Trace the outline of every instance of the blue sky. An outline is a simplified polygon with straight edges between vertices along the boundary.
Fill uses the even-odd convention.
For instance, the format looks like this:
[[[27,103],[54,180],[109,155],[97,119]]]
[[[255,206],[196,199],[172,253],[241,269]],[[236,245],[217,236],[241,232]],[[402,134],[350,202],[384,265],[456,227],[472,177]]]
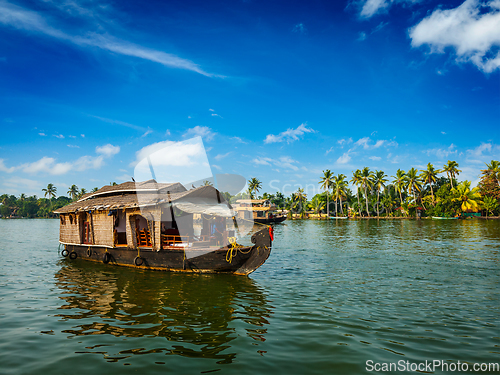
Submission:
[[[72,184],[89,189],[113,182],[124,182],[133,176],[135,164],[146,148],[202,136],[213,173],[235,173],[263,180],[263,191],[284,190],[287,195],[301,186],[314,193],[324,169],[350,176],[353,170],[367,166],[394,175],[397,169],[424,168],[429,161],[440,167],[449,160],[457,160],[463,172],[458,178],[476,181],[485,161],[500,160],[500,1],[453,1],[383,0],[286,2],[282,1],[169,1],[165,2],[43,1],[0,1],[0,193],[43,195],[40,189],[53,182],[62,196]]]

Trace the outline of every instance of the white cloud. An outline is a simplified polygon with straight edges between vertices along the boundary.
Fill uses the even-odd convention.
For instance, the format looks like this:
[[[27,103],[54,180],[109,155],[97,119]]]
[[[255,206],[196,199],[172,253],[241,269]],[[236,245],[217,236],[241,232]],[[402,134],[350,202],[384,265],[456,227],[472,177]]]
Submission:
[[[359,41],[363,41],[366,40],[367,37],[365,32],[359,32],[357,40]]]
[[[384,146],[388,147],[392,146],[394,147],[398,146],[397,142],[393,141],[382,140],[378,140],[373,144],[372,145],[372,140],[368,137],[363,137],[354,143],[354,146],[362,147],[367,150],[370,149],[375,149],[380,147],[384,145]]]
[[[141,138],[145,137],[150,134],[153,133],[153,130],[149,129],[141,136]]]
[[[85,135],[83,134],[80,135],[82,136],[80,137],[85,138]]]
[[[236,137],[232,137],[231,139],[237,142],[245,144],[247,143],[241,139],[243,138],[238,137],[234,136]]]
[[[356,1],[357,5],[361,7],[360,16],[363,18],[369,18],[373,16],[378,13],[381,13],[388,10],[393,4],[398,3],[407,4],[411,4],[421,1],[419,0],[362,0],[357,2]]]
[[[53,136],[57,137],[55,138],[64,139],[65,138],[64,135],[58,134]]]
[[[196,64],[189,60],[181,58],[175,55],[141,46],[130,42],[113,37],[108,32],[104,31],[101,33],[87,33],[84,37],[70,34],[53,27],[47,23],[46,19],[38,13],[3,1],[0,5],[0,23],[22,30],[39,33],[67,42],[72,43],[81,47],[95,47],[118,54],[134,57],[158,63],[168,67],[188,70],[193,71],[206,76],[213,77],[218,76],[204,71]],[[101,30],[103,25],[99,25]]]
[[[341,139],[336,142],[343,148],[345,144],[346,145],[349,144],[353,142],[352,138],[347,138],[349,139]]]
[[[137,130],[141,131],[145,131],[148,130],[143,127],[128,123],[123,121],[111,119],[93,115],[89,115],[89,116],[97,119],[104,122],[112,124],[115,124],[131,128]],[[81,134],[82,137],[85,137],[85,134]]]
[[[184,137],[194,137],[199,136],[208,141],[212,140],[216,133],[212,132],[210,128],[205,126],[195,126],[194,128],[190,128],[185,132]]]
[[[27,163],[20,166],[21,169],[26,173],[35,174],[40,172],[47,173],[54,175],[58,175],[66,173],[72,169],[72,164],[68,162],[62,163],[56,163],[55,159],[50,157],[43,157],[35,162],[31,163]]]
[[[68,144],[67,147],[72,148],[81,148],[79,146],[75,145]]]
[[[372,156],[368,158],[374,161],[380,161],[381,159],[381,157],[376,156]]]
[[[500,67],[500,52],[498,48],[500,44],[500,0],[494,0],[487,3],[483,3],[476,0],[466,0],[462,5],[452,9],[438,9],[409,30],[412,47],[419,47],[425,44],[429,46],[431,53],[443,53],[446,47],[454,48],[457,58],[457,62],[470,62],[486,73],[492,72]]]
[[[12,177],[8,179],[5,179],[2,183],[3,186],[7,187],[7,189],[1,189],[5,192],[9,194],[16,194],[21,192],[29,195],[33,194],[37,194],[41,192],[42,185],[40,182],[24,178],[16,177]]]
[[[325,152],[325,156],[334,151],[334,147],[332,147]]]
[[[214,112],[215,110],[210,108],[209,111]]]
[[[16,168],[21,169],[23,172],[31,174],[43,173],[53,175],[60,175],[65,174],[71,171],[84,171],[90,169],[100,169],[104,164],[105,158],[111,157],[120,151],[119,147],[108,144],[100,147],[96,147],[96,153],[101,155],[95,156],[88,156],[90,155],[83,156],[72,162],[66,162],[58,163],[54,158],[45,156],[35,162],[22,164]]]
[[[468,149],[466,152],[467,156],[467,161],[473,163],[481,163],[488,162],[493,159],[498,161],[500,158],[500,145],[497,145],[490,142],[486,143],[482,142],[480,145],[472,149]]]
[[[41,135],[39,136],[46,136],[46,134],[42,132],[37,134]]]
[[[76,137],[77,136],[70,135],[67,137],[75,139]]]
[[[143,148],[136,153],[136,161],[130,165],[135,167],[134,172],[134,177],[136,181],[144,181],[155,177],[158,182],[175,182],[188,183],[212,177],[212,174],[205,149],[200,136],[180,142],[165,141],[154,143]]]
[[[283,168],[295,171],[299,170],[299,167],[294,164],[298,163],[298,162],[291,158],[287,156],[283,156],[277,159],[276,158],[260,157],[253,159],[253,162],[258,165],[262,165],[275,166],[281,168]]]
[[[214,113],[212,113],[211,116],[216,117],[217,117],[224,118],[218,114]]]
[[[102,154],[106,157],[110,157],[120,152],[120,147],[118,146],[114,146],[110,144],[106,144],[106,145],[98,147],[96,147],[96,153],[101,154]]]
[[[213,158],[217,159],[215,160],[220,160],[228,156],[231,152],[229,152],[225,154],[219,154]]]
[[[296,129],[290,128],[285,131],[278,134],[279,135],[268,134],[263,143],[272,143],[285,142],[289,143],[298,140],[300,136],[301,136],[305,133],[312,133],[316,132],[313,129],[309,128],[304,123],[300,125]]]
[[[0,172],[12,173],[16,169],[15,167],[11,167],[9,168],[5,165],[4,160],[5,159],[0,159]]]
[[[210,165],[214,168],[216,168],[217,170],[221,170],[223,169],[219,166],[214,164]]]
[[[368,137],[364,137],[355,142],[355,145],[358,146],[363,146],[364,149],[368,149],[369,147],[370,138]]]
[[[349,152],[347,152],[345,153],[337,159],[336,163],[339,164],[347,164],[351,159]]]
[[[292,32],[303,34],[306,32],[306,29],[303,23],[298,23],[293,27]]]
[[[440,159],[445,159],[449,157],[449,155],[456,154],[457,154],[456,146],[452,143],[449,147],[445,148],[435,148],[422,151],[427,154],[429,156],[434,155],[438,157]]]

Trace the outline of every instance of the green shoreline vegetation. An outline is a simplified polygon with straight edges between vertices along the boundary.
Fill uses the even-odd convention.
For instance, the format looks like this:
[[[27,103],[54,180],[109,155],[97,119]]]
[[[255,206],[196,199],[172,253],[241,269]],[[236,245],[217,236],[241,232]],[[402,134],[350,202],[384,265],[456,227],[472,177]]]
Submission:
[[[354,171],[350,180],[343,174],[336,175],[330,170],[325,170],[318,183],[323,192],[315,195],[308,201],[306,191],[301,187],[287,198],[281,191],[274,194],[265,193],[257,196],[263,184],[256,178],[250,178],[247,192],[232,196],[228,193],[222,193],[232,203],[239,199],[248,198],[268,199],[278,207],[287,210],[290,218],[309,218],[326,219],[334,213],[335,217],[352,217],[407,218],[416,217],[419,210],[422,217],[456,217],[464,214],[479,213],[486,216],[500,216],[500,161],[492,160],[481,172],[480,180],[477,187],[471,188],[470,181],[458,181],[457,178],[461,171],[457,162],[449,160],[440,171],[429,162],[426,169],[422,170],[411,168],[408,172],[398,169],[395,176],[388,176],[382,171],[372,171],[367,167]],[[67,196],[57,196],[57,188],[51,183],[46,188],[42,189],[43,198],[22,194],[18,197],[6,194],[0,195],[0,214],[2,218],[53,218],[59,216],[52,212],[78,199],[88,192],[84,187],[80,189],[74,184],[67,191]],[[356,187],[355,195],[348,186],[349,181]],[[115,181],[109,185],[116,185]],[[97,191],[97,187],[90,191]],[[207,181],[205,185],[211,184]]]
[[[398,169],[395,176],[388,176],[382,171],[372,171],[367,167],[354,171],[350,180],[343,174],[334,175],[331,170],[325,170],[318,183],[323,192],[315,195],[309,200],[302,186],[287,198],[280,192],[273,194],[265,193],[257,198],[268,199],[277,206],[287,210],[290,218],[304,218],[325,219],[332,216],[338,217],[415,218],[420,213],[421,217],[443,217],[447,218],[477,214],[487,217],[500,216],[500,162],[493,160],[481,171],[480,180],[477,187],[471,188],[471,181],[458,181],[457,178],[461,171],[456,161],[448,161],[440,171],[429,162],[423,171],[412,168],[407,172]],[[248,195],[252,198],[256,197],[261,185],[259,180],[252,178],[249,182]],[[357,188],[355,194],[348,186],[349,181]]]

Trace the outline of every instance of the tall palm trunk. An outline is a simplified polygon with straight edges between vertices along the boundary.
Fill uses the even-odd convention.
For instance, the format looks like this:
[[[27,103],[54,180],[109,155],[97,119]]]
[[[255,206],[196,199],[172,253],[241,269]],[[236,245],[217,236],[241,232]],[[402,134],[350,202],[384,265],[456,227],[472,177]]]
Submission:
[[[431,189],[431,193],[433,206],[435,206],[435,200],[433,191],[432,182],[433,181],[429,181],[429,184]]]
[[[337,202],[338,200],[336,195],[335,200],[335,214],[337,218],[338,215],[338,209]]]
[[[379,196],[380,190],[377,189],[377,217],[379,217],[380,216],[379,211],[379,207],[380,201]]]
[[[329,189],[327,192],[327,220],[329,217]]]
[[[369,218],[370,216],[370,215],[368,207],[367,189],[366,185],[364,185],[365,198],[366,206],[366,211]]]
[[[358,209],[359,215],[361,216],[360,200],[359,197],[359,186],[357,186],[357,193]]]
[[[340,197],[340,205],[341,213],[343,214],[342,198],[342,196],[340,196]]]

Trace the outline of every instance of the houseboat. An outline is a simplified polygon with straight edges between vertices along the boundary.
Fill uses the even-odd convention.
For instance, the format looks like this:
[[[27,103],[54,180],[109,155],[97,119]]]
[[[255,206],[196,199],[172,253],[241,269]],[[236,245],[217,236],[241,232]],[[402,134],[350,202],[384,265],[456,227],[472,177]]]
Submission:
[[[270,200],[262,199],[241,199],[236,201],[237,205],[233,209],[237,211],[239,219],[252,220],[257,223],[265,224],[278,223],[282,222],[286,220],[286,213],[280,212],[279,214],[275,205],[270,202]]]
[[[81,259],[108,264],[147,269],[184,272],[213,273],[221,272],[248,275],[263,264],[270,255],[273,235],[272,227],[262,226],[249,238],[252,245],[244,246],[237,243],[237,238],[242,236],[242,225],[238,225],[238,220],[231,206],[217,189],[211,186],[204,186],[188,190],[180,183],[157,183],[154,179],[143,182],[127,182],[113,186],[105,186],[95,192],[86,194],[77,201],[55,211],[60,217],[60,244],[64,245],[60,255],[73,259]],[[202,214],[202,224],[195,225],[193,219],[193,214]]]

